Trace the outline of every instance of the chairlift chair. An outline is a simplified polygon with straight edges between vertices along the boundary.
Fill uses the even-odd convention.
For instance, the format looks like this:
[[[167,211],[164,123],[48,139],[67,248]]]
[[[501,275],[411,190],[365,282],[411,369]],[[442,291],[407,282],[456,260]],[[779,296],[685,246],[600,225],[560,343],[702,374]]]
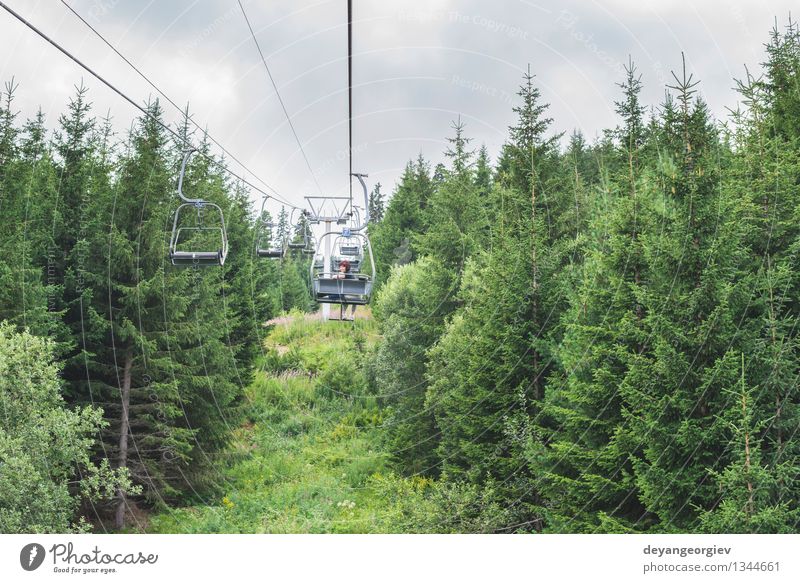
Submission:
[[[332,265],[324,266],[318,261],[311,262],[310,273],[313,295],[317,303],[323,304],[352,305],[367,305],[370,301],[376,274],[372,248],[366,228],[370,218],[368,203],[368,191],[363,179],[367,175],[355,173],[351,176],[358,178],[363,190],[365,206],[364,207],[365,215],[363,223],[358,209],[352,209],[347,215],[357,223],[351,228],[343,228],[341,232],[331,231],[323,234],[317,241],[317,251],[321,248],[325,237],[337,237],[338,251],[338,259],[335,267],[338,269],[338,264],[345,259],[349,260],[352,269],[355,261],[357,266],[356,271],[350,273],[349,277],[341,278]],[[362,273],[364,250],[368,251],[371,274]],[[331,255],[331,262],[333,265],[335,256]]]
[[[355,272],[359,272],[363,261],[363,249],[362,244],[358,237],[354,237],[349,230],[343,230],[343,234],[336,238],[333,245],[334,251],[331,257],[331,268],[334,272],[338,271],[340,263],[345,259],[349,261],[351,270]]]
[[[327,270],[323,270],[322,260],[313,262],[310,271],[313,292],[315,300],[321,304],[354,305],[365,305],[369,303],[371,298],[374,280],[374,274],[361,273],[362,261],[349,259],[352,271],[343,279],[336,271],[339,262],[346,257],[341,257],[337,259],[332,259],[332,263],[336,262],[336,270],[331,265]],[[351,236],[361,239],[369,253],[370,263],[374,268],[374,259],[367,235],[358,233]],[[322,235],[318,247],[326,236],[336,236],[341,234],[336,232],[330,232]]]
[[[185,151],[181,167],[178,185],[178,196],[183,202],[175,211],[169,247],[169,257],[173,265],[190,267],[223,266],[228,253],[228,241],[224,216],[222,210],[217,204],[200,199],[190,199],[184,196],[182,189],[187,164],[190,157],[196,150],[191,148]],[[218,233],[220,244],[218,248],[210,249],[206,246],[199,249],[190,247],[185,249],[181,248],[183,243],[187,246],[191,245],[192,234],[196,235],[204,233]],[[197,218],[194,226],[179,226],[181,216],[189,207],[197,211]],[[219,216],[219,226],[205,226],[204,221],[204,213],[206,209],[212,210],[214,214]]]
[[[274,235],[276,224],[270,221],[264,221],[264,209],[266,201],[268,197],[264,197],[261,208],[258,220],[258,227],[256,241],[256,255],[260,258],[282,259],[285,255],[286,249],[280,245],[276,245]]]
[[[310,230],[308,215],[308,211],[302,210],[301,214],[307,219],[303,224],[302,240],[298,242],[292,241],[288,243],[288,248],[292,250],[299,251],[307,255],[313,255],[315,252],[313,241],[313,237]],[[295,224],[293,218],[295,209],[293,209],[290,223]],[[298,220],[298,226],[300,223]]]

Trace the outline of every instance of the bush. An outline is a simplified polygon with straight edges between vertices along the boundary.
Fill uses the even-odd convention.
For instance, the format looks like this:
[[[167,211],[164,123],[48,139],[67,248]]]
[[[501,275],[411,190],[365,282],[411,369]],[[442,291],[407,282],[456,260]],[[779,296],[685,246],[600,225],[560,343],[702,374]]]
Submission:
[[[328,396],[349,398],[366,395],[366,381],[360,363],[354,363],[352,358],[341,355],[329,361],[329,365],[322,369],[316,380],[317,387],[321,394]]]
[[[66,408],[60,392],[59,370],[53,359],[53,343],[25,332],[17,334],[8,323],[0,323],[0,410],[4,413],[0,418],[0,533],[63,533],[87,530],[88,525],[81,520],[75,520],[75,514],[82,499],[95,502],[112,498],[119,487],[138,494],[130,485],[126,470],[111,470],[106,459],[97,465],[91,461],[91,455],[99,430],[106,425],[100,409],[87,407],[71,410]]]

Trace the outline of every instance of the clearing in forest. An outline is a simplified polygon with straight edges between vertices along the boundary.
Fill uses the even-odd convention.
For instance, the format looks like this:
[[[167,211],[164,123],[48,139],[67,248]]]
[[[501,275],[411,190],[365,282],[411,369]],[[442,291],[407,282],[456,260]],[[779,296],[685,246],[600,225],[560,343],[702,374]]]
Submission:
[[[246,392],[247,421],[235,431],[230,455],[218,470],[219,495],[193,506],[165,509],[151,517],[148,532],[190,533],[289,533],[378,532],[392,530],[384,486],[388,458],[380,443],[382,415],[361,368],[366,354],[377,338],[373,321],[365,316],[353,322],[324,322],[315,316],[298,315],[270,323],[260,369]]]

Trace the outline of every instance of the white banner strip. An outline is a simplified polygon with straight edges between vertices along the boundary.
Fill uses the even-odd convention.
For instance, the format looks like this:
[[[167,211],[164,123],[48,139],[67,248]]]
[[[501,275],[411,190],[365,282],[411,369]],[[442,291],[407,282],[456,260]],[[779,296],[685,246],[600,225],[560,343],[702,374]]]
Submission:
[[[111,582],[174,581],[262,581],[365,582],[404,581],[408,583],[492,581],[646,581],[748,581],[757,582],[800,581],[800,535],[357,535],[0,535],[0,581],[98,580]]]

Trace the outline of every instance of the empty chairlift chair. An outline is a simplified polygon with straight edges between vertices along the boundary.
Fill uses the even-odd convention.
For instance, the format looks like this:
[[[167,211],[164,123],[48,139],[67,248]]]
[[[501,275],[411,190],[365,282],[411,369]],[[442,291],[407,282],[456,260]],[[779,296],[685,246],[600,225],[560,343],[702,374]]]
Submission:
[[[172,231],[170,239],[169,256],[173,265],[190,267],[217,266],[223,266],[228,252],[228,242],[224,216],[221,208],[216,204],[200,199],[190,199],[184,196],[182,189],[187,163],[195,149],[188,149],[185,153],[182,162],[178,184],[178,196],[183,202],[175,211]],[[188,226],[181,223],[189,208],[196,210],[196,219],[194,223]],[[218,225],[206,226],[204,214],[207,210],[211,210],[213,215],[218,217]],[[210,243],[218,241],[218,246]],[[200,237],[200,241],[195,240]]]
[[[283,258],[285,253],[283,248],[275,247],[264,247],[258,246],[256,251],[259,258],[269,258],[278,259]],[[270,224],[270,228],[272,228],[273,224]]]
[[[274,236],[275,224],[264,220],[264,208],[267,198],[266,196],[262,203],[260,214],[258,220],[258,227],[256,241],[256,256],[260,258],[265,258],[280,259],[284,257],[286,250],[282,243],[277,241]]]
[[[306,211],[301,211],[302,213],[301,219],[296,224],[296,233],[301,234],[301,238],[299,241],[295,240],[288,243],[288,248],[291,250],[300,252],[306,255],[314,255],[315,249],[313,238],[308,220]],[[295,209],[293,209],[290,222],[295,225],[293,218]]]
[[[337,272],[339,268],[339,264],[344,260],[349,261],[351,273],[360,273],[362,262],[363,264],[363,248],[360,240],[350,234],[347,236],[341,236],[335,240],[334,245],[336,252],[331,258],[331,267],[333,272]]]

